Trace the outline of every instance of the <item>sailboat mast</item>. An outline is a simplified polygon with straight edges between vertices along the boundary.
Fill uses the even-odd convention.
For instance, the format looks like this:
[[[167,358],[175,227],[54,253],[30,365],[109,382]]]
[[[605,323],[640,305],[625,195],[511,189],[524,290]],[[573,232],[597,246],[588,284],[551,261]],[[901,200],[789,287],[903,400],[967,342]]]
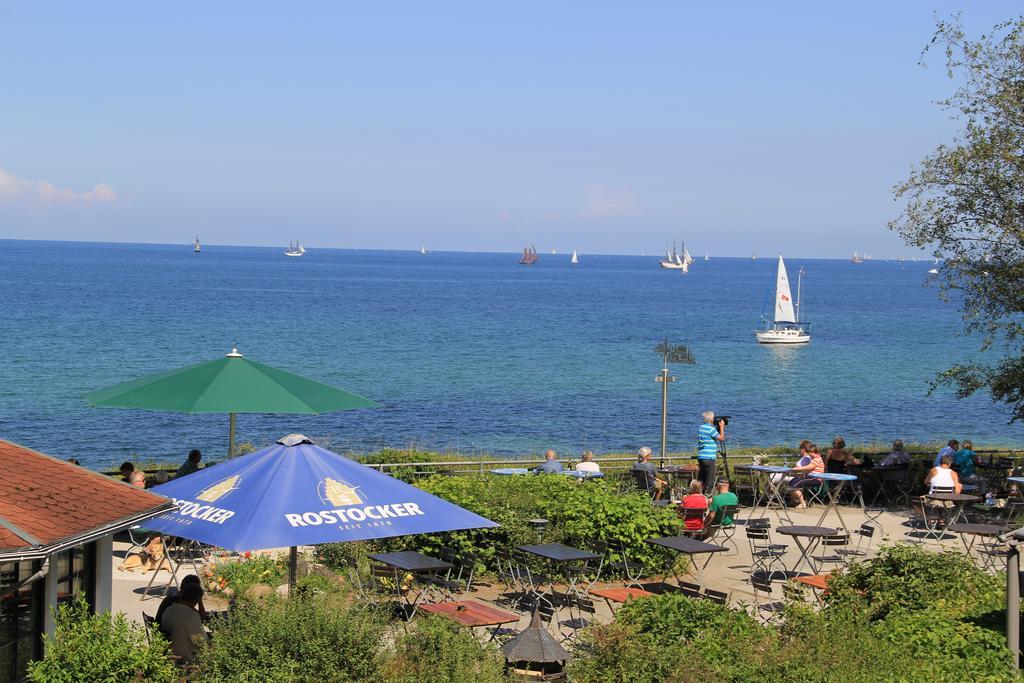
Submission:
[[[802,282],[802,278],[804,271],[802,266],[798,272],[798,289],[796,301],[796,322],[800,323],[801,302]]]

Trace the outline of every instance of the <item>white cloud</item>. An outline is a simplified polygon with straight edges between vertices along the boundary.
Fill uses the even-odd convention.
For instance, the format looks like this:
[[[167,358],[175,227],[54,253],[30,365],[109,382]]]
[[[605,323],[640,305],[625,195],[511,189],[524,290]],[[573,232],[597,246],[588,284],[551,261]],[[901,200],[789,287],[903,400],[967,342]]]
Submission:
[[[86,203],[115,201],[117,197],[115,191],[108,184],[100,183],[90,190],[83,192],[76,192],[67,188],[59,188],[46,181],[34,181],[21,179],[1,168],[0,169],[0,203],[19,201],[32,201],[53,204],[65,204],[75,202]]]
[[[584,216],[595,218],[605,218],[630,215],[636,212],[637,206],[637,200],[634,192],[627,188],[615,188],[600,184],[591,184],[586,189],[586,197],[584,207],[582,212]]]

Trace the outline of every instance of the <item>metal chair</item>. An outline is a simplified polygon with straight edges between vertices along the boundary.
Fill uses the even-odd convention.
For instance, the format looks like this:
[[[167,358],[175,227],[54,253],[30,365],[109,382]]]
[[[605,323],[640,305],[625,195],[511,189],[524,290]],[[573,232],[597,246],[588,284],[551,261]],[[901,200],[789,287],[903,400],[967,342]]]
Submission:
[[[682,535],[698,538],[702,538],[704,534],[703,524],[704,520],[707,515],[707,508],[682,508],[684,523],[689,522],[696,521],[700,522],[700,528],[696,529],[691,529],[685,528],[681,531]]]
[[[151,645],[153,641],[153,630],[160,628],[156,622],[155,617],[143,612],[142,615],[143,623],[145,630],[147,640]]]
[[[569,619],[558,622],[559,631],[563,636],[563,641],[577,638],[579,630],[586,628],[596,623],[596,608],[592,598],[576,594],[567,597],[567,606],[569,610]],[[569,633],[565,634],[563,629],[569,629]]]
[[[930,538],[936,541],[941,541],[944,534],[942,527],[944,520],[944,508],[932,507],[924,497],[919,497],[911,500],[910,510],[912,515],[908,521],[909,528],[905,535],[909,542],[923,542],[920,538],[914,536],[915,533],[922,536],[926,539]]]
[[[667,498],[657,499],[658,491],[656,487],[652,482],[652,477],[651,473],[645,470],[630,470],[634,483],[635,489],[646,493],[651,499],[652,506],[663,506],[668,505],[670,501]]]
[[[729,600],[729,593],[712,589],[705,588],[703,594],[703,598],[712,602],[722,605],[727,605]]]
[[[831,564],[841,567],[845,566],[848,562],[848,555],[842,551],[849,548],[850,540],[850,535],[843,533],[822,538],[818,547],[824,550],[822,553],[811,557],[819,566]]]
[[[866,522],[853,532],[857,539],[854,548],[839,549],[836,552],[849,558],[858,557],[866,557],[870,553],[873,537],[876,531],[876,525],[870,522]]]
[[[754,616],[767,624],[779,621],[785,609],[785,602],[781,600],[775,600],[774,585],[770,576],[754,572],[750,577],[754,601]],[[763,593],[767,600],[763,602],[759,596]]]
[[[880,497],[884,500],[886,506],[892,506],[894,502],[903,499],[904,505],[909,507],[908,467],[896,467],[892,468],[875,468],[871,471],[877,477],[878,488],[868,507],[875,507]]]
[[[782,560],[789,546],[772,543],[769,524],[743,528],[749,545],[752,560],[751,573],[763,572],[770,577],[777,571],[786,572],[786,568]],[[773,569],[776,565],[780,569]]]
[[[702,597],[701,593],[702,589],[700,585],[695,583],[683,581],[679,581],[678,587],[680,592],[688,597],[695,598],[700,598]]]
[[[715,518],[709,526],[713,531],[711,538],[720,539],[720,545],[725,546],[732,545],[737,554],[739,553],[738,546],[734,538],[736,530],[735,519],[738,513],[739,505],[727,505],[721,507],[717,512]],[[728,518],[734,520],[729,524],[723,524],[719,521]]]
[[[624,586],[628,587],[633,586],[638,588],[642,588],[640,581],[648,570],[643,564],[629,559],[627,549],[624,543],[620,541],[615,544],[614,549],[620,559],[616,561],[610,560],[604,564],[605,568],[624,577]]]

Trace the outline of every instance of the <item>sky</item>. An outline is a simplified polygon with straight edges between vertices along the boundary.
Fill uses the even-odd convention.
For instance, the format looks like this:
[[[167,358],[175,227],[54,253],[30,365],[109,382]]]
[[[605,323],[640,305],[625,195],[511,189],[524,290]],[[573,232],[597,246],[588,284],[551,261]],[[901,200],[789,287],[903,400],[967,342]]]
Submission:
[[[282,245],[295,238],[313,247],[505,251],[533,241],[538,248],[621,254],[658,253],[669,240],[684,240],[693,253],[846,257],[855,249],[878,258],[912,253],[885,224],[899,212],[891,188],[929,151],[952,138],[959,125],[933,103],[951,91],[939,54],[918,64],[938,17],[960,12],[967,32],[975,36],[1020,13],[1020,3],[874,2],[527,2],[455,2],[323,3],[5,3],[0,12],[0,237],[186,244],[197,232],[205,244]]]

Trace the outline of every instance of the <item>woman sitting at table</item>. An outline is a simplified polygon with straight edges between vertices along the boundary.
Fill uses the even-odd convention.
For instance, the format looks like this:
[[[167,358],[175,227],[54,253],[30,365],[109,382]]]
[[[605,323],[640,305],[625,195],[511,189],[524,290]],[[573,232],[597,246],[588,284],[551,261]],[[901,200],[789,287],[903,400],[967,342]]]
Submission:
[[[825,473],[825,464],[819,449],[817,445],[813,443],[807,446],[807,453],[808,459],[806,464],[799,464],[791,470],[795,476],[788,482],[795,507],[799,509],[807,508],[802,489],[811,486],[820,487],[824,482],[809,476],[813,473]]]
[[[600,472],[600,466],[594,460],[594,456],[592,452],[586,449],[582,454],[581,461],[576,465],[575,470],[579,472],[593,473],[595,474]]]
[[[685,519],[684,526],[686,532],[698,532],[703,530],[708,504],[707,498],[702,493],[702,482],[696,479],[691,482],[689,489],[689,494],[683,498],[677,510],[678,514]],[[699,511],[699,514],[695,513],[687,514],[687,510]]]
[[[861,464],[860,460],[855,457],[853,453],[847,450],[845,441],[841,436],[836,436],[833,441],[831,450],[830,448],[825,459],[827,472],[843,474],[847,472],[847,464],[856,465]]]

